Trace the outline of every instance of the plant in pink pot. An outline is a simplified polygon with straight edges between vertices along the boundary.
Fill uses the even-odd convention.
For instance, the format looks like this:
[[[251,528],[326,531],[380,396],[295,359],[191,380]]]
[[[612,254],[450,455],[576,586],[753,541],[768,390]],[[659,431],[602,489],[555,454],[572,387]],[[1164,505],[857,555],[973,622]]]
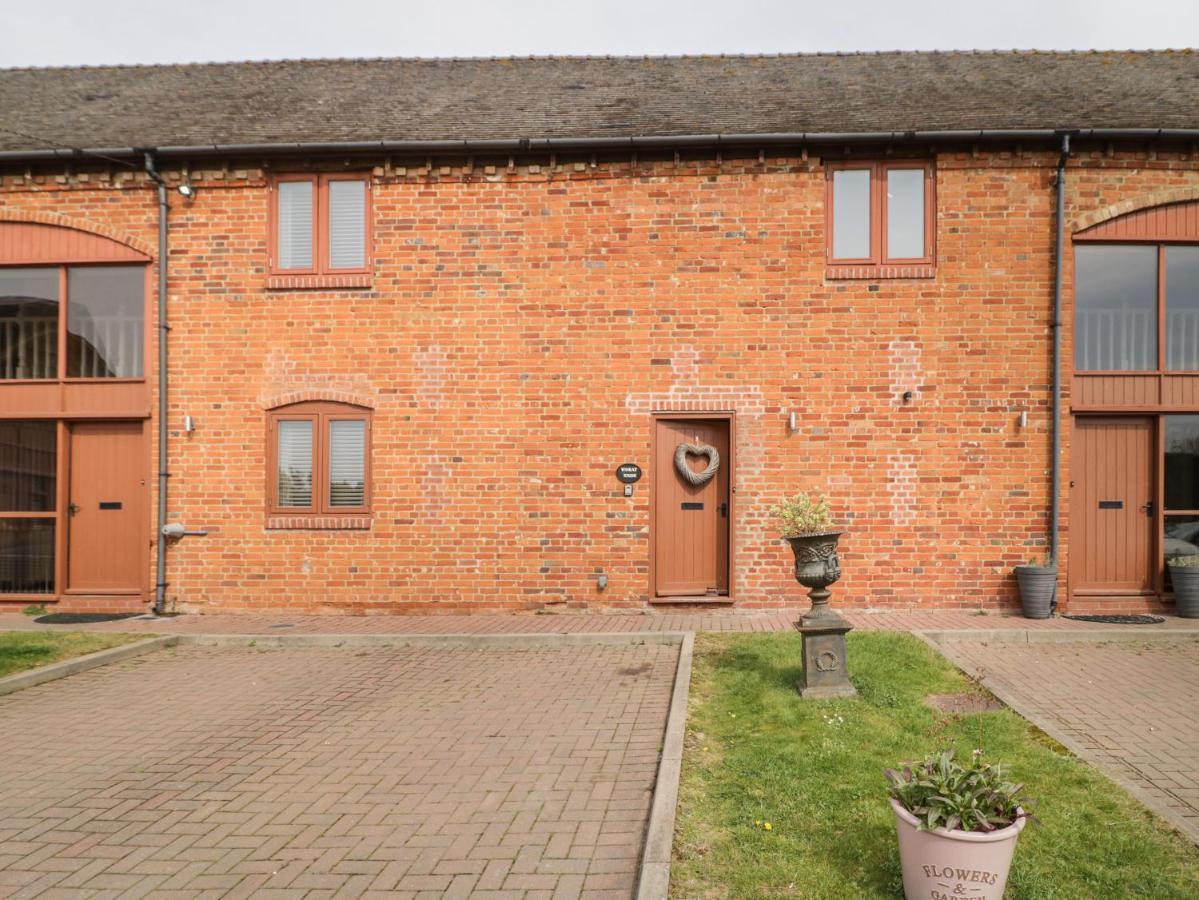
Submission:
[[[1016,842],[1029,817],[1017,798],[1023,786],[1005,780],[1001,766],[983,763],[981,751],[975,751],[968,766],[957,763],[952,748],[930,757],[918,764],[907,764],[900,770],[886,770],[891,805],[896,816],[905,897],[914,900],[1002,900]]]

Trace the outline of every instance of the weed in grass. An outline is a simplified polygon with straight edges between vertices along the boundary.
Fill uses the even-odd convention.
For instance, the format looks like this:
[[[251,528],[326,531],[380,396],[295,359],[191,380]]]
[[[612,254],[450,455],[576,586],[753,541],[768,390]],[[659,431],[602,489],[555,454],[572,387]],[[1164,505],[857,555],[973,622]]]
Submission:
[[[22,610],[23,614],[30,617],[39,617],[48,613],[48,608],[43,604],[32,604],[25,606]]]

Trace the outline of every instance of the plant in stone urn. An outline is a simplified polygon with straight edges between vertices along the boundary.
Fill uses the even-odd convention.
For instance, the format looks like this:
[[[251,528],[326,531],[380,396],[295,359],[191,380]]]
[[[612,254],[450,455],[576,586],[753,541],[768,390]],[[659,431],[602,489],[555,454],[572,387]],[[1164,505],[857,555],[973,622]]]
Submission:
[[[802,697],[818,699],[854,697],[856,693],[848,674],[845,636],[852,626],[828,607],[829,585],[837,581],[841,573],[837,551],[838,539],[843,532],[832,525],[828,501],[823,495],[810,496],[800,492],[771,510],[780,527],[781,536],[789,542],[795,558],[795,579],[808,589],[812,606],[796,625],[803,637],[803,675],[798,687]]]
[[[800,492],[772,509],[780,528],[781,536],[789,542],[795,558],[795,578],[802,585],[808,588],[812,606],[803,621],[834,617],[828,606],[829,591],[828,587],[840,578],[841,573],[837,551],[838,539],[844,532],[832,526],[828,499],[823,495],[810,496]]]

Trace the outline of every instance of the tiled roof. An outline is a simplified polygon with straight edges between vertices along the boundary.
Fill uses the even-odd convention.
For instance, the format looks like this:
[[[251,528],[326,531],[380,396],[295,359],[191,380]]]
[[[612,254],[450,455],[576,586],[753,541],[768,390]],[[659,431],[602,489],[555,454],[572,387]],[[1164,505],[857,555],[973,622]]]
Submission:
[[[267,62],[0,70],[0,152],[76,147],[101,148],[314,142],[479,140],[735,134],[1086,128],[1199,128],[1199,51],[1033,52],[912,52],[754,56],[307,60]]]

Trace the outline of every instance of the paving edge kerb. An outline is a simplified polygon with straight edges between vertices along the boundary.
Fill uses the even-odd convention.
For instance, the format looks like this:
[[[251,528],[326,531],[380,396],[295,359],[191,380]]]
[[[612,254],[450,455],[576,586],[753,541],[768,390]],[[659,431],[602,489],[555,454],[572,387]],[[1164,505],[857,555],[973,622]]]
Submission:
[[[0,678],[0,696],[59,679],[105,665],[176,645],[181,641],[177,635],[165,635],[151,638],[103,650]]]
[[[682,764],[694,643],[694,633],[686,633],[682,639],[671,700],[637,883],[636,900],[664,900],[668,893],[675,821]]]
[[[980,678],[952,656],[951,642],[943,642],[930,632],[912,632],[920,639],[970,679],[976,680],[998,700],[1022,718],[1063,746],[1097,772],[1115,783],[1151,812],[1161,818],[1192,843],[1199,844],[1199,835],[1195,832],[1193,824],[1143,789],[1140,784],[1110,766],[1046,716],[1025,709],[1006,687],[984,676]]]
[[[921,638],[941,644],[964,642],[1027,644],[1042,643],[1087,643],[1161,641],[1199,641],[1199,628],[1174,628],[1166,630],[1154,630],[1145,626],[1117,627],[1108,628],[1035,630],[1027,629],[915,629],[911,633]]]

